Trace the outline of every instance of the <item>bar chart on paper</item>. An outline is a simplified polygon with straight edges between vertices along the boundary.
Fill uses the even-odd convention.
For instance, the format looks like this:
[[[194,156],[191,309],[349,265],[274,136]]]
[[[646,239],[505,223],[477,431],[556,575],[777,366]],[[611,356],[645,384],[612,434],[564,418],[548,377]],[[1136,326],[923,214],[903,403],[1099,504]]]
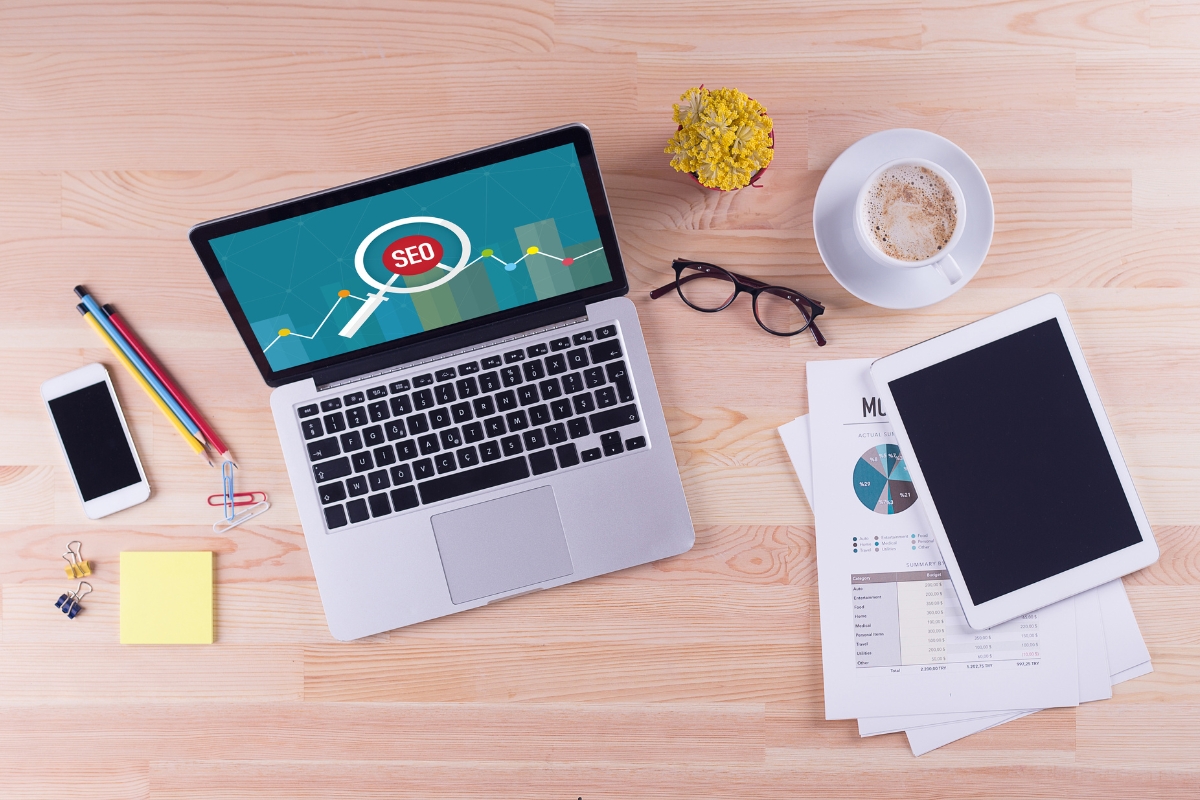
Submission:
[[[944,668],[967,669],[988,668],[992,665],[1035,666],[1040,657],[1037,611],[988,630],[975,630],[968,625],[946,570],[923,570],[909,572],[852,574],[856,668],[910,668],[915,671]]]

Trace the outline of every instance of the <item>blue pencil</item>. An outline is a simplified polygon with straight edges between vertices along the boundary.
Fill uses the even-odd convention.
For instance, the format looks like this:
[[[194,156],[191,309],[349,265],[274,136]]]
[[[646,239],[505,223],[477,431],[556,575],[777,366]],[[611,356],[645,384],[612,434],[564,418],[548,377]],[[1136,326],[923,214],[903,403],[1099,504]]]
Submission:
[[[94,317],[117,344],[146,380],[193,436],[203,444],[206,440],[196,422],[189,416],[172,395],[162,384],[121,333],[112,323],[106,314],[81,284],[73,289]]]

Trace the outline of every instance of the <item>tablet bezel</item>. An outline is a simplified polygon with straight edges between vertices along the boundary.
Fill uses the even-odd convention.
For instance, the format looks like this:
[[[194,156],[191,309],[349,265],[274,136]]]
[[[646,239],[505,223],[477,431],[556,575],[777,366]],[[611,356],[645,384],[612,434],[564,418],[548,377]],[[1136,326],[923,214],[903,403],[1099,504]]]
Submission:
[[[1126,575],[1155,562],[1160,554],[1148,521],[1060,296],[1050,293],[872,362],[870,372],[880,397],[892,412],[890,419],[905,457],[905,463],[916,488],[970,627],[984,630]],[[890,382],[1051,319],[1057,320],[1141,536],[1141,542],[977,605],[973,602],[892,393]]]

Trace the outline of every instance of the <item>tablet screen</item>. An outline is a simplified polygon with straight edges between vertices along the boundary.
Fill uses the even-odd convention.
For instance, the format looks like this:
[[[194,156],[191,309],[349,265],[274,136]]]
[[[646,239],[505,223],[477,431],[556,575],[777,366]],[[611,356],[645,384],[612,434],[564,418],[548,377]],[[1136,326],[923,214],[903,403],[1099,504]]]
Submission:
[[[978,605],[1143,541],[1057,319],[1052,319],[889,382],[893,398],[974,604]]]

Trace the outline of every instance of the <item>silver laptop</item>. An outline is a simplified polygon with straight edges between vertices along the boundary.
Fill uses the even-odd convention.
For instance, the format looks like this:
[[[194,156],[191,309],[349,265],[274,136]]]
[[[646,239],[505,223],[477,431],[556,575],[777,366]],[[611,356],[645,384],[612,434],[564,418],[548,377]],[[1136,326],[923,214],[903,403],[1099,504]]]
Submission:
[[[196,226],[189,236],[264,378],[274,389],[271,404],[330,630],[337,639],[349,640],[685,552],[694,544],[694,534],[635,307],[625,296],[628,285],[589,131],[583,125],[571,125]]]

